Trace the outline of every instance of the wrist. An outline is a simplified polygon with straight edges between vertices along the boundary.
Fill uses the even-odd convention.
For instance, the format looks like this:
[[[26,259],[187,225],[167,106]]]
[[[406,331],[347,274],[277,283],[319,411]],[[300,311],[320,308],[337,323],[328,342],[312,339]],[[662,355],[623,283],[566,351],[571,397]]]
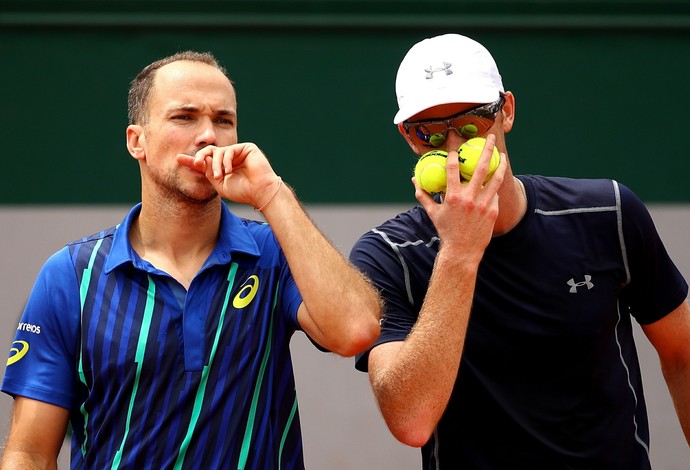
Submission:
[[[257,212],[261,212],[274,200],[281,188],[283,184],[283,180],[279,175],[278,177],[278,181],[277,185],[275,189],[271,194],[269,198],[262,204],[258,207],[256,207],[253,209]]]
[[[466,273],[476,275],[481,259],[481,255],[477,257],[465,251],[449,249],[444,249],[442,245],[435,259],[435,269],[451,270],[456,274]]]

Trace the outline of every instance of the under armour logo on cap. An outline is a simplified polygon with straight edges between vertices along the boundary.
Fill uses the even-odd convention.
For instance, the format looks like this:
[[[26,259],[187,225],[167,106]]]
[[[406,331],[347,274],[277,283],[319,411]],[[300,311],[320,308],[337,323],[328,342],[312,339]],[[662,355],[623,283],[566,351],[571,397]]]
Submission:
[[[433,68],[430,66],[424,69],[427,74],[426,75],[426,79],[432,79],[434,75],[435,72],[445,72],[445,76],[450,75],[453,73],[450,69],[450,68],[452,64],[447,62],[443,62],[443,67],[439,68]]]

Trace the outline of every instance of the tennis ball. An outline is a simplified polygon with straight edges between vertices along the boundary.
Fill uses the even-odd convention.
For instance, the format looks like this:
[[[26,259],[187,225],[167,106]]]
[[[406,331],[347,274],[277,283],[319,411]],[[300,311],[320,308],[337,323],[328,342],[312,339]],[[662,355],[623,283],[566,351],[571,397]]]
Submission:
[[[442,133],[436,133],[432,135],[431,135],[429,139],[429,142],[432,146],[437,147],[441,146],[445,141],[445,135]]]
[[[428,193],[436,193],[445,191],[447,182],[446,169],[446,162],[447,152],[440,150],[433,150],[422,155],[415,166],[415,170],[414,175],[419,185]]]
[[[462,144],[458,151],[460,172],[462,182],[467,182],[471,179],[479,160],[486,141],[486,139],[480,137],[476,137],[469,140]],[[484,181],[488,181],[498,167],[500,162],[500,155],[497,148],[494,146],[488,173]]]

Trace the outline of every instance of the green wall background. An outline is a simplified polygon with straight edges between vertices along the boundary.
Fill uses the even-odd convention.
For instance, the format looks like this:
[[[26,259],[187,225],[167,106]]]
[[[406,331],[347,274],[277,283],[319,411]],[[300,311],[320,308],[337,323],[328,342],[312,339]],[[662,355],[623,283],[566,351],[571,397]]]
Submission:
[[[407,48],[422,38],[446,32],[460,32],[483,42],[496,58],[506,87],[517,96],[517,122],[507,141],[514,172],[581,177],[612,177],[631,187],[647,202],[690,202],[688,135],[690,100],[690,4],[685,1],[514,2],[370,1],[139,1],[44,2],[0,0],[0,86],[3,110],[0,125],[3,165],[0,175],[0,204],[119,204],[139,201],[138,166],[125,150],[126,96],[129,82],[142,67],[160,57],[184,49],[210,50],[218,56],[234,79],[238,93],[240,140],[256,142],[305,203],[389,203],[414,202],[410,178],[415,159],[391,122],[396,109],[394,82],[397,67]]]

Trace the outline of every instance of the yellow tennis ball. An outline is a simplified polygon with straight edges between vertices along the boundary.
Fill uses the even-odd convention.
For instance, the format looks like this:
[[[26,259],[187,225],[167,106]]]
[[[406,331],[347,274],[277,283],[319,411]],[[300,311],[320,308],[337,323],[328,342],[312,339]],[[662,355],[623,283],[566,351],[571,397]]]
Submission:
[[[479,160],[486,141],[486,139],[480,137],[476,137],[469,140],[462,144],[458,151],[460,172],[463,182],[467,182],[471,179]],[[500,164],[500,155],[497,148],[494,146],[488,173],[484,181],[488,181]]]
[[[446,162],[447,152],[440,150],[433,150],[422,155],[415,166],[415,177],[419,185],[428,193],[436,193],[445,191],[447,182],[446,169]]]

